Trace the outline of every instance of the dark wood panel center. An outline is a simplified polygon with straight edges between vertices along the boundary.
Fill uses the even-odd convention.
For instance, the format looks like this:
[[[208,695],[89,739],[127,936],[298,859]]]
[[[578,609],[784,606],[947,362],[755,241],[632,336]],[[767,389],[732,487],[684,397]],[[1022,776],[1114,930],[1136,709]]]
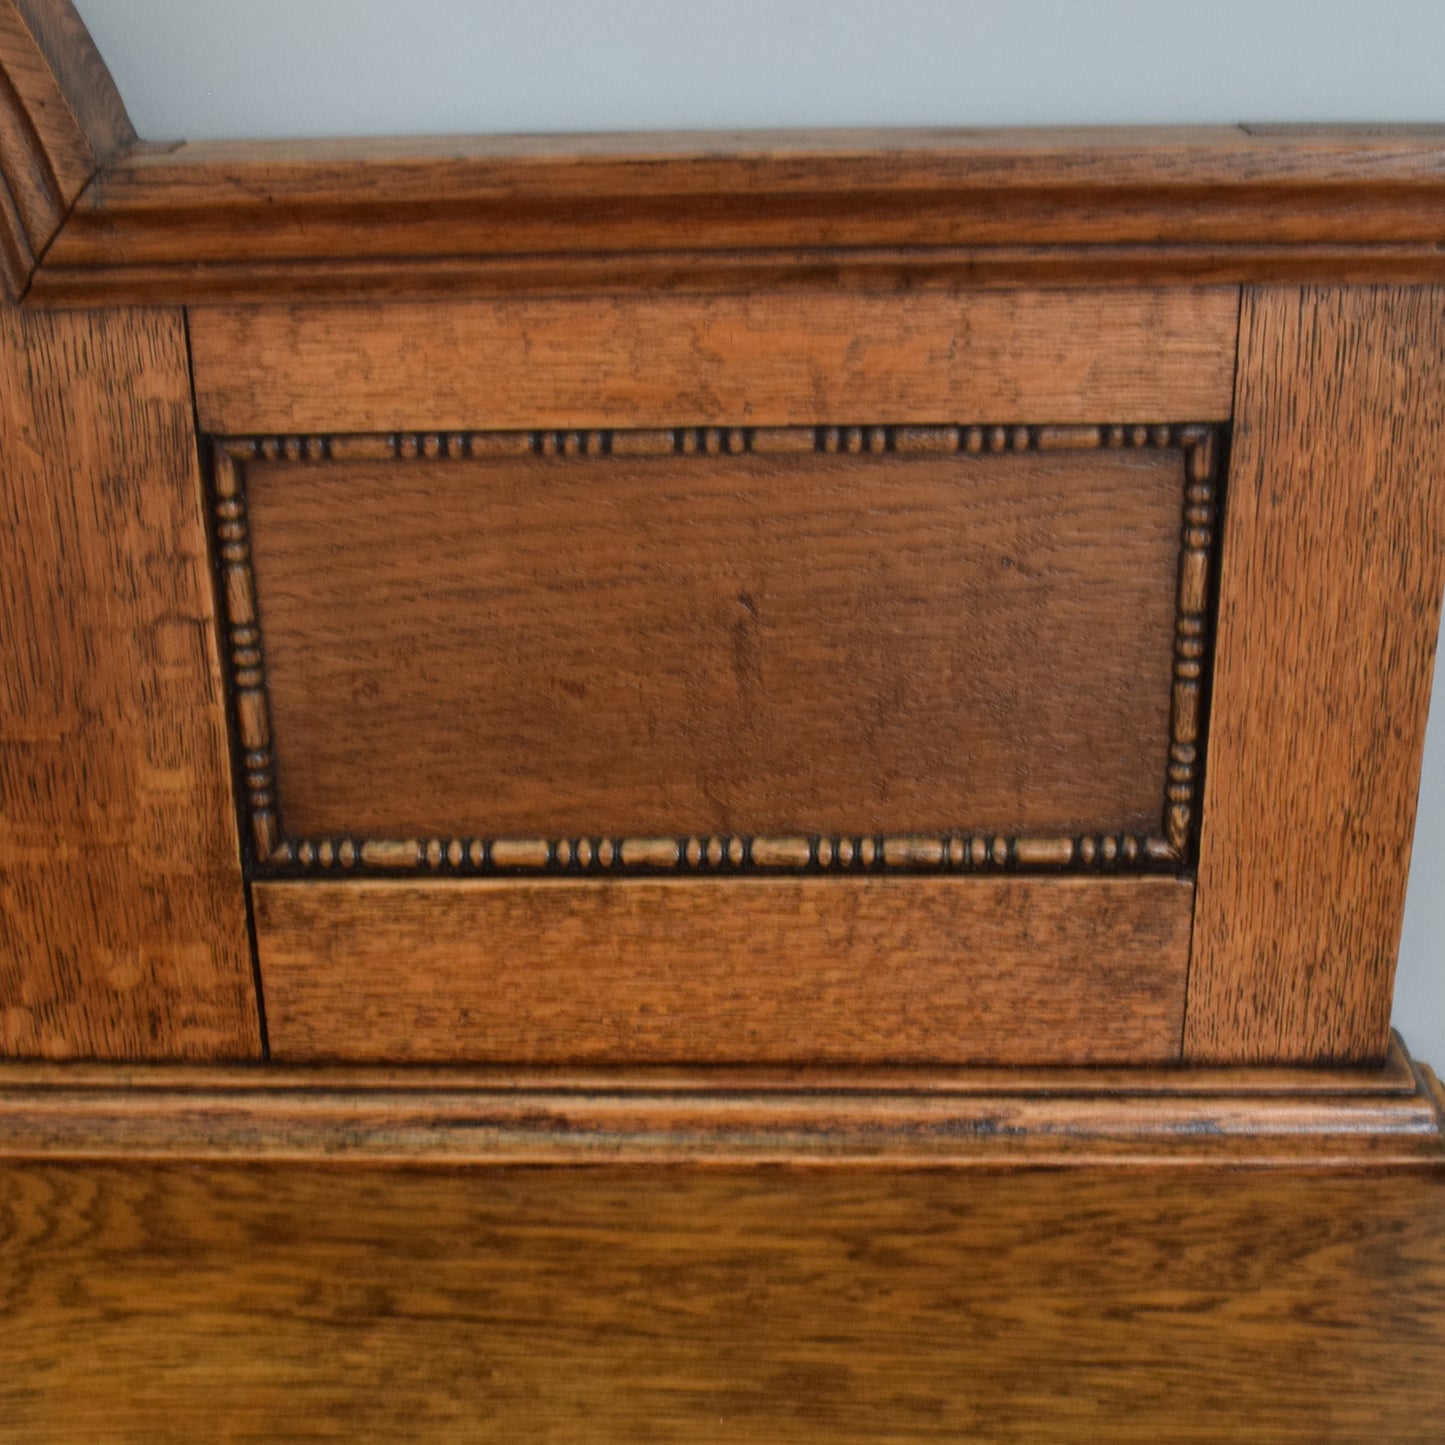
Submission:
[[[281,814],[290,838],[618,838],[1160,834],[1166,812],[1187,446],[1168,429],[861,429],[849,432],[489,434],[443,439],[353,438],[227,448],[240,453]]]

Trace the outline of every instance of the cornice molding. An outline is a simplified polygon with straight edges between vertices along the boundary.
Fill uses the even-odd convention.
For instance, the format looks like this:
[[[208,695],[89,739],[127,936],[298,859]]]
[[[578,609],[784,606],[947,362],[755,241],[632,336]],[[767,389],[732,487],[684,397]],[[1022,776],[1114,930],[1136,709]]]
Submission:
[[[392,142],[236,143],[143,147],[103,173],[71,217],[36,283],[38,304],[216,304],[273,300],[698,292],[1086,285],[1427,282],[1445,279],[1445,131],[1368,129],[1257,133],[1223,127],[1021,132],[910,131],[465,138]]]

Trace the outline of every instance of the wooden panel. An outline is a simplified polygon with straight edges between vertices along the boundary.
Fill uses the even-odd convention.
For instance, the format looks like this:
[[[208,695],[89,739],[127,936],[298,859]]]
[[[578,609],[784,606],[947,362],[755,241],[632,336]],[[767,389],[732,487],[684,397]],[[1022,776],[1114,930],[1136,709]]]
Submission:
[[[999,835],[1162,834],[1186,454],[1178,445],[970,455],[953,428],[903,435],[877,428],[858,441],[891,449],[876,455],[819,454],[811,428],[732,437],[741,454],[679,456],[677,433],[576,438],[603,455],[537,457],[528,434],[482,435],[476,446],[521,453],[469,459],[247,463],[246,501],[283,819],[288,835],[375,838],[944,833]]]
[[[183,321],[174,312],[34,317],[0,308],[0,876],[0,1051],[13,1056],[244,1057],[259,1045],[188,385]]]
[[[1438,239],[1445,225],[1444,138],[1438,126],[1316,128],[1166,127],[1149,129],[820,131],[203,143],[142,149],[106,170],[82,200],[37,276],[36,294],[53,303],[267,301],[279,298],[756,291],[788,286],[915,291],[921,287],[1173,282],[1439,280],[1445,272]]]
[[[278,1060],[367,1059],[535,1062],[1157,1062],[1177,1058],[1193,886],[1176,879],[864,878],[846,882],[828,879],[368,882],[258,882],[253,891],[272,1052]]]
[[[858,1442],[1241,1442],[1257,1445],[1437,1445],[1445,1400],[1445,1174],[1107,1170],[1020,1173],[558,1169],[467,1171],[46,1164],[1,1170],[0,1411],[25,1442],[238,1440]]]
[[[965,419],[991,422],[1206,421],[1229,416],[1238,292],[1223,290],[1157,291],[729,295],[707,298],[674,295],[370,306],[277,306],[193,312],[192,329],[198,406],[203,430],[229,435],[505,428],[856,423],[876,419],[927,424]]]
[[[1364,1060],[1382,1055],[1388,1039],[1390,990],[1401,921],[1445,561],[1441,458],[1445,451],[1445,290],[1247,292],[1244,310],[1234,456],[1227,512],[1212,727],[1186,1051],[1195,1061]]]

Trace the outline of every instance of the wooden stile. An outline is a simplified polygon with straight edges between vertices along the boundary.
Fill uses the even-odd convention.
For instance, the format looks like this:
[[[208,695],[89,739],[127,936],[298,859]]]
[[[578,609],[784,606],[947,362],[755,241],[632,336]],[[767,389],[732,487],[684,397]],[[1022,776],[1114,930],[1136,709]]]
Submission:
[[[260,1040],[235,821],[198,468],[188,391],[182,318],[171,312],[25,315],[9,308],[0,313],[0,448],[0,637],[7,653],[0,683],[0,1051],[9,1056],[132,1059],[255,1057]]]
[[[1234,460],[1226,525],[1212,726],[1214,742],[1207,791],[1185,1055],[1200,1062],[1365,1060],[1382,1056],[1388,1039],[1391,979],[1398,945],[1445,564],[1439,456],[1445,441],[1445,403],[1438,382],[1445,359],[1445,291],[1430,289],[1248,291],[1244,306]]]

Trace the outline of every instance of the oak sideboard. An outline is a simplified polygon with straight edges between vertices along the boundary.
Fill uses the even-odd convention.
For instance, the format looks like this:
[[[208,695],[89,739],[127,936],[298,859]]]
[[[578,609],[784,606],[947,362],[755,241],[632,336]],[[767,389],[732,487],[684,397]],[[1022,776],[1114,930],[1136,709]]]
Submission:
[[[1445,1410],[1445,1097],[1388,1022],[1445,560],[1445,129],[1382,126],[683,134],[164,144],[141,141],[69,0],[0,0],[0,1322],[0,1439],[1436,1440]]]

